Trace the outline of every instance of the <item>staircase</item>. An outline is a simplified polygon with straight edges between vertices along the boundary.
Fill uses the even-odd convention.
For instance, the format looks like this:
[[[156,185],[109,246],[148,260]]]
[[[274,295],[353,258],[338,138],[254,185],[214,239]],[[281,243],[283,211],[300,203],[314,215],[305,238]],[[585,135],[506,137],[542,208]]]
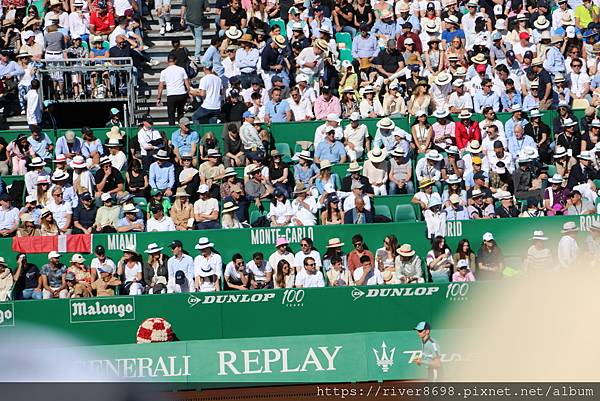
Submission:
[[[135,115],[138,120],[146,114],[150,113],[153,117],[156,125],[167,125],[166,95],[163,91],[163,103],[161,107],[156,106],[156,96],[161,71],[167,66],[167,56],[172,47],[171,38],[180,37],[181,45],[185,47],[193,54],[194,44],[194,39],[189,29],[182,30],[180,23],[181,0],[171,0],[171,7],[172,23],[174,28],[173,32],[167,33],[163,36],[159,35],[160,26],[154,10],[151,11],[152,15],[146,15],[145,19],[149,29],[146,33],[145,43],[149,48],[146,52],[154,59],[161,61],[158,65],[144,69],[143,78],[144,82],[140,84]],[[216,28],[214,22],[214,14],[211,9],[204,17],[211,22],[207,25],[205,21],[203,37],[203,52],[210,44],[211,39],[216,33]],[[28,127],[24,114],[7,118],[10,129],[27,129]],[[210,0],[210,4],[214,6],[214,0]]]

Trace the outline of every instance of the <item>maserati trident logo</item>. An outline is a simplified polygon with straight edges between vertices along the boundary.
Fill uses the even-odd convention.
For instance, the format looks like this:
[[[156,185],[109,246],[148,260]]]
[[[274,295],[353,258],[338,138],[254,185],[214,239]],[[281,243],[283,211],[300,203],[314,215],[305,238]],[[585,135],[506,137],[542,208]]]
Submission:
[[[353,301],[355,301],[365,295],[365,292],[357,288],[354,288],[351,293],[351,295],[353,299]]]
[[[379,354],[378,349],[372,348],[377,362],[377,366],[381,367],[381,368],[384,373],[388,372],[390,367],[393,366],[394,360],[394,356],[396,349],[395,347],[390,349],[390,354],[388,355],[386,342],[385,344],[384,340],[381,345],[381,349]]]

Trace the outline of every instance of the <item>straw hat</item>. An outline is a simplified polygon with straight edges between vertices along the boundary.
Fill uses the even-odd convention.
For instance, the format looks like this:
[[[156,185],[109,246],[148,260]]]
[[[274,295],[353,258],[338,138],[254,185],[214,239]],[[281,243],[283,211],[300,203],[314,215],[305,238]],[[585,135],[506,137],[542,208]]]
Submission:
[[[419,189],[423,189],[430,186],[435,184],[435,182],[433,179],[429,178],[425,178],[419,182]]]
[[[242,37],[243,33],[241,30],[240,30],[235,26],[231,26],[226,30],[225,35],[228,38],[234,40],[236,40]]]
[[[448,109],[444,108],[442,109],[437,109],[433,114],[434,117],[439,119],[443,118],[448,117],[450,113],[449,113]]]
[[[154,155],[154,158],[158,160],[169,160],[168,154],[165,150],[161,149]]]
[[[46,166],[46,164],[44,160],[40,157],[34,157],[29,164],[30,167],[42,167]]]
[[[362,167],[355,161],[354,161],[350,163],[347,169],[347,172],[351,173],[356,172],[358,172],[362,170]]]
[[[122,207],[123,213],[138,213],[139,210],[132,204],[127,204]]]
[[[200,250],[214,247],[214,244],[209,241],[207,237],[203,237],[199,238],[198,242],[195,246],[195,249]]]
[[[563,14],[560,21],[561,25],[569,26],[573,26],[575,25],[575,21],[573,20],[573,16],[569,13],[563,13]]]
[[[540,240],[544,241],[548,240],[548,236],[547,238],[542,230],[535,230],[532,237],[531,236],[530,240]]]
[[[479,53],[477,54],[471,58],[471,61],[476,64],[483,64],[481,65],[487,64],[487,60],[484,54],[483,53]]]
[[[462,178],[455,174],[450,174],[446,180],[446,183],[449,185],[454,184],[458,184],[462,182]]]
[[[340,247],[344,246],[344,244],[338,237],[330,239],[329,238],[327,248],[333,248]]]
[[[177,188],[177,190],[175,194],[175,197],[189,197],[190,195],[186,192],[184,188],[180,187],[181,188]]]
[[[396,126],[395,122],[388,117],[383,117],[385,118],[380,119],[376,124],[377,127],[383,129],[394,129]]]
[[[467,110],[468,109],[464,109],[462,110],[461,110],[458,116],[459,119],[468,119],[472,117],[472,113]]]
[[[106,136],[110,139],[118,139],[118,140],[122,139],[125,134],[126,133],[117,126],[112,126],[109,132],[106,132]]]
[[[233,204],[233,202],[225,202],[223,206],[222,214],[223,213],[227,213],[235,211],[239,209],[239,206]]]
[[[328,45],[328,44],[325,40],[321,39],[317,39],[314,44],[315,46],[324,52],[326,52],[329,50]]]
[[[121,248],[121,251],[124,253],[131,253],[137,255],[138,255],[138,253],[135,249],[135,248],[131,246],[128,246],[124,248]]]
[[[372,150],[368,152],[368,159],[373,163],[378,163],[382,162],[386,159],[387,155],[387,151],[384,147],[384,149],[377,148],[373,148]]]
[[[147,247],[147,249],[143,251],[145,252],[143,253],[149,254],[153,254],[161,251],[165,248],[162,247],[159,247],[156,243],[150,243]]]
[[[482,151],[482,147],[479,141],[477,140],[471,140],[468,145],[465,149],[468,152],[474,154],[480,153]]]
[[[436,149],[432,149],[428,151],[427,151],[425,156],[427,160],[436,161],[440,161],[444,158],[443,157]]]
[[[442,71],[437,76],[434,81],[435,84],[439,86],[443,86],[448,84],[452,81],[452,77],[451,75],[447,73]]]
[[[570,222],[566,222],[563,224],[561,232],[564,233],[574,232],[579,231],[575,222],[569,221]]]
[[[412,248],[411,244],[403,244],[396,250],[399,255],[405,257],[411,257],[411,256],[415,255],[416,251],[412,249]]]
[[[326,169],[331,168],[332,164],[330,160],[322,160],[320,164],[320,170],[322,170]]]
[[[533,26],[541,31],[546,29],[550,26],[550,22],[547,20],[545,16],[541,15],[534,21]]]
[[[306,150],[302,150],[299,154],[298,152],[298,158],[309,161],[312,161],[313,159],[311,156],[310,151]]]

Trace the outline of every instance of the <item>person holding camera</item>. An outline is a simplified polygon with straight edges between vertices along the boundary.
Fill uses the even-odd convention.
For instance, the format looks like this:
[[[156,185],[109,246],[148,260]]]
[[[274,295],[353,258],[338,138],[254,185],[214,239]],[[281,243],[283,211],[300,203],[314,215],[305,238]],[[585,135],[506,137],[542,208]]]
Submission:
[[[271,266],[268,262],[264,260],[264,256],[262,252],[254,253],[251,261],[247,265],[247,271],[250,275],[250,280],[251,288],[254,289],[273,288],[272,275],[273,277],[273,270]]]

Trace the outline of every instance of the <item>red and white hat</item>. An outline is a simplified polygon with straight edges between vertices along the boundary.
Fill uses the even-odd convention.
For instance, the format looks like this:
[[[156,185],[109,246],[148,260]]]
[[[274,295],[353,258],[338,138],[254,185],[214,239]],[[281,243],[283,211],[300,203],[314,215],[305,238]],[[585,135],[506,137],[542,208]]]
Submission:
[[[138,344],[144,343],[165,342],[170,342],[175,340],[175,335],[169,322],[162,318],[148,318],[142,322],[137,331],[136,340]]]

